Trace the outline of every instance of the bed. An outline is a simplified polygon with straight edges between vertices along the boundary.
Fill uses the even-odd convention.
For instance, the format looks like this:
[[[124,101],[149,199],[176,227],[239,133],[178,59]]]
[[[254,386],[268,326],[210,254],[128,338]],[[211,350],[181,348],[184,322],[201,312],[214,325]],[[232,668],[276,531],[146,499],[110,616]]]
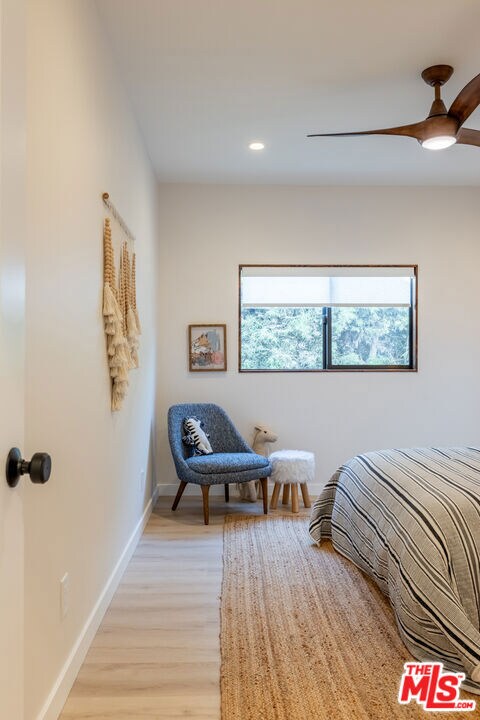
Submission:
[[[374,580],[390,599],[402,638],[412,655],[419,660],[438,660],[454,671],[467,673],[466,687],[480,694],[480,447],[398,449],[370,452],[351,459],[335,473],[313,506],[309,529],[312,539],[319,544],[322,538],[331,538],[336,550],[351,560]]]

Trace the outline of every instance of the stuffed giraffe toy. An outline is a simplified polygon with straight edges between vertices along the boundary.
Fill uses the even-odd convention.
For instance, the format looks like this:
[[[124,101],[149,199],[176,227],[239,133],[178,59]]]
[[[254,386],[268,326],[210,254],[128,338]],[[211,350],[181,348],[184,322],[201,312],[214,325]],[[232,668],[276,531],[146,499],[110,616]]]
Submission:
[[[276,434],[265,425],[257,424],[255,427],[255,431],[252,448],[254,452],[265,457],[269,456],[267,444],[276,442],[279,436]],[[241,499],[251,502],[255,502],[260,495],[260,483],[257,481],[248,481],[250,482],[238,483],[238,488]]]

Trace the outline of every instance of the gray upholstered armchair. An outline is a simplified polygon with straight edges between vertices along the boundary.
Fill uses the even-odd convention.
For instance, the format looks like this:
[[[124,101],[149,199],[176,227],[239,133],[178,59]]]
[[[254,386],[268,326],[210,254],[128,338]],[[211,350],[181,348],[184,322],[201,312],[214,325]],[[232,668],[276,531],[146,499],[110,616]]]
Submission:
[[[201,486],[203,497],[204,521],[208,526],[209,520],[209,489],[212,484],[223,484],[225,488],[225,501],[229,501],[229,483],[237,483],[260,479],[262,484],[264,514],[268,513],[268,477],[271,472],[271,465],[268,459],[253,452],[241,436],[224,410],[215,404],[206,404],[190,403],[174,405],[168,410],[168,429],[170,446],[180,484],[172,509],[176,509],[187,484],[194,483]],[[208,455],[191,455],[190,448],[181,441],[184,434],[183,421],[193,415],[204,423],[205,430],[209,435],[213,453]]]

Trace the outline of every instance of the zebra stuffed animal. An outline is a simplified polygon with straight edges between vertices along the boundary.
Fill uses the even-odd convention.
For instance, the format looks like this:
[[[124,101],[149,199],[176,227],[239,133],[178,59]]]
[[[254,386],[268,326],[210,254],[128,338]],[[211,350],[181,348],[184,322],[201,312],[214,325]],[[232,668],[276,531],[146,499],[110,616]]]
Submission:
[[[202,422],[197,418],[192,417],[184,419],[183,426],[185,434],[182,438],[183,443],[188,446],[193,448],[193,455],[203,455],[212,454],[213,450],[211,446],[207,435],[202,428]]]

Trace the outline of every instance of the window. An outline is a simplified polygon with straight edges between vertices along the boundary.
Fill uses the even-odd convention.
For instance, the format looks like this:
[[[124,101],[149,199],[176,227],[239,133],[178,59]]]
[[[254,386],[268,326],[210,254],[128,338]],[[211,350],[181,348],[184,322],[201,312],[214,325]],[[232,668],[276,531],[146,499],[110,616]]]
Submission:
[[[416,304],[417,266],[265,266],[241,265],[240,270],[240,322],[239,371],[409,370],[416,370]]]

